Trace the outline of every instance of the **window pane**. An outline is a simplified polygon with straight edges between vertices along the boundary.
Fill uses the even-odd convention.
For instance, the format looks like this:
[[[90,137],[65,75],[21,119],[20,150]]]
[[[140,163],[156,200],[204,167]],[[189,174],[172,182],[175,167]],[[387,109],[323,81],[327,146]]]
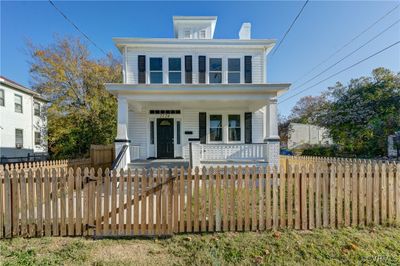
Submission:
[[[229,126],[230,128],[235,127],[240,127],[240,115],[230,115],[228,116],[229,122]]]
[[[22,147],[23,145],[23,130],[21,129],[16,129],[15,132],[15,140],[16,146],[18,146]]]
[[[208,82],[213,83],[222,83],[222,74],[220,73],[209,73],[209,77],[210,81]]]
[[[150,58],[150,71],[154,70],[157,71],[162,71],[162,58]]]
[[[169,75],[169,83],[181,83],[181,72],[170,72]]]
[[[240,83],[240,73],[228,73],[228,83]]]
[[[41,143],[41,137],[40,132],[35,132],[35,145],[40,145]]]
[[[228,71],[240,71],[240,59],[228,59]]]
[[[151,72],[150,75],[150,83],[162,83],[163,81],[163,73],[161,72]]]
[[[169,71],[181,71],[181,59],[179,58],[169,58]]]
[[[222,128],[210,128],[210,141],[222,141]]]
[[[22,96],[18,95],[15,95],[15,112],[23,113],[22,112]]]
[[[214,128],[217,127],[222,127],[222,115],[210,115],[210,127]]]
[[[210,71],[222,71],[222,59],[220,58],[210,58]]]
[[[240,128],[229,128],[229,141],[240,141],[241,139],[241,132]]]
[[[39,116],[40,116],[40,104],[35,102],[34,105],[34,115]]]

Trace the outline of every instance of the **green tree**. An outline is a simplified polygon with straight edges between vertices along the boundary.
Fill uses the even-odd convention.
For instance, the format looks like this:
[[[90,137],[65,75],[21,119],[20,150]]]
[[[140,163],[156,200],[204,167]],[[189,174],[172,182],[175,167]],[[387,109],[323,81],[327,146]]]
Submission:
[[[345,153],[357,156],[373,157],[386,155],[387,147],[387,137],[400,129],[400,73],[396,74],[387,69],[382,68],[378,68],[372,71],[372,77],[363,77],[351,80],[347,86],[338,83],[333,87],[329,89],[329,103],[323,111],[318,114],[318,120],[320,125],[328,128],[333,139],[342,149]]]
[[[45,47],[29,45],[31,57],[30,70],[33,80],[33,88],[46,97],[50,102],[47,109],[48,119],[48,142],[50,154],[55,158],[75,158],[87,155],[91,144],[108,144],[113,142],[116,134],[116,117],[117,103],[115,98],[105,88],[104,83],[116,83],[122,81],[121,63],[110,54],[101,59],[93,59],[86,44],[77,38],[56,38],[55,43]]]

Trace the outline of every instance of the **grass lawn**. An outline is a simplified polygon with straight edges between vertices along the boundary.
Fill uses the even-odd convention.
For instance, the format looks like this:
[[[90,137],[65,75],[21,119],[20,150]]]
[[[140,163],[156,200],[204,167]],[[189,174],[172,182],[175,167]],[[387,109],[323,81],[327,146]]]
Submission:
[[[323,230],[307,231],[290,231],[255,233],[226,233],[195,235],[178,235],[168,239],[113,239],[93,240],[81,238],[46,238],[26,239],[20,238],[0,241],[0,265],[94,265],[162,265],[183,264],[202,265],[207,264],[222,265],[233,264],[250,265],[254,264],[323,265],[360,265],[364,264],[373,265],[400,265],[400,228],[365,228],[358,229]]]

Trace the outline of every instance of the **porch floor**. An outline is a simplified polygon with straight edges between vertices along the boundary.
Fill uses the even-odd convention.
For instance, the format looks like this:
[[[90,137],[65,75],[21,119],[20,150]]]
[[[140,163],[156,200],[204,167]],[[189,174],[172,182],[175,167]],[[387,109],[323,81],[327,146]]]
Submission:
[[[180,159],[156,159],[152,160],[134,160],[130,163],[129,163],[128,167],[133,168],[144,168],[148,169],[153,168],[172,168],[176,167],[180,168],[182,165],[185,169],[189,167],[189,162],[188,160]]]

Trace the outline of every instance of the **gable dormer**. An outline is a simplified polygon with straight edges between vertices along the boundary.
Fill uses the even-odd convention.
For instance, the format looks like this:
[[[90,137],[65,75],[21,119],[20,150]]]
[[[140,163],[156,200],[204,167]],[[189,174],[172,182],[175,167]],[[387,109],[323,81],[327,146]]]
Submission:
[[[173,19],[174,30],[175,38],[182,39],[213,39],[214,32],[216,24],[217,17],[213,16],[174,16]]]

